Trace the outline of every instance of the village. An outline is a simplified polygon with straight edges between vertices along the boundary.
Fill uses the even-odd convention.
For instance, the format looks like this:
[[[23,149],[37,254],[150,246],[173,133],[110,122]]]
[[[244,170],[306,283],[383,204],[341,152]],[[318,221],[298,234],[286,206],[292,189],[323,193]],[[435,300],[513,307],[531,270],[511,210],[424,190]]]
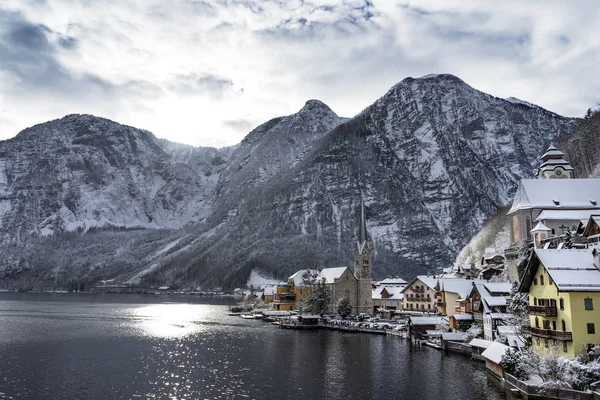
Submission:
[[[252,306],[233,309],[231,314],[250,319],[264,319],[283,329],[326,329],[403,337],[415,343],[446,351],[462,353],[474,360],[484,361],[489,375],[500,381],[506,389],[525,398],[600,399],[600,251],[600,179],[575,179],[573,168],[559,149],[551,145],[542,156],[535,179],[523,179],[518,186],[508,217],[510,221],[510,246],[504,249],[486,248],[478,262],[457,264],[436,274],[420,275],[409,281],[398,277],[372,281],[372,256],[367,229],[365,210],[361,207],[354,254],[354,268],[343,267],[300,270],[289,277],[287,281],[250,290],[236,289],[236,294],[245,295],[246,303],[260,309],[252,311]]]

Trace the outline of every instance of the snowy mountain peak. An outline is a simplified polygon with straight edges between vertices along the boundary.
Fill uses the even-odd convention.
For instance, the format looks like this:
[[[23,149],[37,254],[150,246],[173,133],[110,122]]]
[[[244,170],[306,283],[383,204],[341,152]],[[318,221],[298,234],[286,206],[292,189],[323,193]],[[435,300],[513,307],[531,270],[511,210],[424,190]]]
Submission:
[[[321,112],[330,113],[336,116],[338,115],[336,114],[331,109],[331,108],[321,101],[315,99],[311,99],[306,102],[304,106],[299,112],[300,113],[313,112]]]
[[[537,106],[529,102],[510,96],[512,97],[505,98],[505,100],[513,104],[519,104],[534,108],[537,107]]]

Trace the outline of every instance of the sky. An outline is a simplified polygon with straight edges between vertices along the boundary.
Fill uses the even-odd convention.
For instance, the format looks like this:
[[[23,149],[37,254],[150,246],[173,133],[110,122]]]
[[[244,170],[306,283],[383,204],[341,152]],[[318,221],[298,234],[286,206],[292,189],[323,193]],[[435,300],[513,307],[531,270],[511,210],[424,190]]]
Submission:
[[[296,113],[309,98],[324,101],[340,116],[352,117],[381,97],[389,88],[406,77],[418,77],[433,73],[451,73],[478,89],[498,97],[517,97],[566,116],[583,116],[587,109],[600,106],[600,8],[596,1],[504,1],[430,0],[408,1],[378,0],[205,0],[137,0],[133,1],[53,0],[0,0],[0,139],[10,138],[26,127],[75,113],[91,114],[152,131],[156,136],[191,145],[221,147],[239,143],[250,130],[274,117]]]

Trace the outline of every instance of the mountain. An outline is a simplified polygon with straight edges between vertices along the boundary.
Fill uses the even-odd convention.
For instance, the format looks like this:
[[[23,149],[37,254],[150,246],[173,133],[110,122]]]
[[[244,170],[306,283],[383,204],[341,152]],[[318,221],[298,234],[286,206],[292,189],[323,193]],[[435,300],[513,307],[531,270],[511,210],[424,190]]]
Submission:
[[[0,265],[11,282],[56,284],[70,277],[92,282],[102,279],[149,284],[180,284],[186,286],[229,287],[243,283],[254,269],[281,278],[302,267],[351,265],[358,206],[364,200],[375,255],[374,270],[377,277],[393,274],[408,277],[448,265],[485,220],[510,201],[519,179],[532,176],[540,154],[559,133],[570,131],[573,121],[532,105],[497,98],[480,92],[453,75],[430,75],[419,79],[405,78],[353,119],[340,118],[321,101],[311,100],[296,114],[273,119],[253,130],[237,147],[226,149],[192,148],[157,139],[150,133],[89,116],[71,116],[27,129],[11,140],[0,142],[0,199],[2,240],[8,255]]]
[[[600,136],[600,111],[596,111],[588,110],[584,118],[578,121],[570,134],[564,134],[559,137],[558,142],[559,148],[565,152],[566,157],[574,168],[575,177],[580,178],[596,178],[600,177],[600,150],[598,144],[598,139]]]

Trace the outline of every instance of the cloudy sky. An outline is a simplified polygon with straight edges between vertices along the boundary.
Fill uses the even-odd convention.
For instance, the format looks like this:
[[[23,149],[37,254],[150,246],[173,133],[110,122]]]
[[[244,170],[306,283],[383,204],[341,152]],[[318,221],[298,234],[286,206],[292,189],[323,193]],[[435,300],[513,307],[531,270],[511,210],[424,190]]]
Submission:
[[[188,144],[220,147],[237,143],[253,128],[273,117],[297,112],[309,98],[321,99],[340,115],[352,117],[385,93],[391,86],[408,76],[417,77],[432,73],[453,73],[478,89],[499,97],[515,96],[567,116],[580,116],[600,102],[600,8],[596,1],[496,1],[288,0],[171,0],[99,1],[85,0],[0,0],[0,140],[12,137],[23,128],[72,113],[89,113],[150,130],[160,137]]]

